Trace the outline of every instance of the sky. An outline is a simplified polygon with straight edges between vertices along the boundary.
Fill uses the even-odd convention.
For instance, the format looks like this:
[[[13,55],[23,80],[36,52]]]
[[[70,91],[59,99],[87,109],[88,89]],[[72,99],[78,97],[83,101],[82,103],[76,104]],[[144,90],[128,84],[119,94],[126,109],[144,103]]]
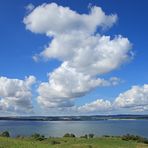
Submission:
[[[24,0],[19,1],[13,0],[0,0],[0,36],[1,40],[0,45],[0,116],[15,115],[80,115],[103,114],[148,114],[148,49],[147,51],[148,44],[146,34],[148,34],[148,14],[147,10],[148,0],[130,0],[122,0],[118,1],[114,0],[109,1],[107,0],[78,0],[32,0],[28,1]]]

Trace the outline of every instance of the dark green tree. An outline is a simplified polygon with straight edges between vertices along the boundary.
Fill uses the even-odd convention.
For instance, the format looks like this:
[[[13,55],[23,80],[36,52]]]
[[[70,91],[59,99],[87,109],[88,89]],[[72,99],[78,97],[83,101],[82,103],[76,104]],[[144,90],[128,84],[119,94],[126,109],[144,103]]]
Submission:
[[[76,137],[73,133],[69,134],[70,133],[66,133],[63,137],[74,137],[72,138]]]
[[[8,131],[5,131],[1,133],[1,136],[6,137],[10,137],[10,135]]]
[[[88,136],[89,138],[93,138],[94,136],[94,134],[89,134]]]

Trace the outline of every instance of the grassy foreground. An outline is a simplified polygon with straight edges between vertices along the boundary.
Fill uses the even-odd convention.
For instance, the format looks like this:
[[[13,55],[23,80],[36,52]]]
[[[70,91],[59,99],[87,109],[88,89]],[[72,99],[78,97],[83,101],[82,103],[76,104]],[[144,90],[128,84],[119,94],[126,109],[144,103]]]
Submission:
[[[0,137],[0,148],[148,148],[148,146],[147,144],[139,143],[135,141],[130,140],[128,141],[122,140],[121,138],[111,137],[89,138],[91,139],[79,138],[72,138],[68,137],[60,138],[49,138],[42,141],[37,141],[31,138],[14,138]]]

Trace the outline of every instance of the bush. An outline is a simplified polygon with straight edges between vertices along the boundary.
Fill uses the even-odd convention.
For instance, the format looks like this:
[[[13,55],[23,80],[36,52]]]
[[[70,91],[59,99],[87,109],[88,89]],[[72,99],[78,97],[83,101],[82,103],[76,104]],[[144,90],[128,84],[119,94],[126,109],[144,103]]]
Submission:
[[[93,138],[94,136],[94,134],[89,134],[88,136],[89,138]]]
[[[108,138],[112,136],[109,135],[103,135],[103,137]]]
[[[87,140],[88,136],[87,134],[84,135],[79,137],[82,138],[86,138]]]
[[[127,141],[131,140],[143,143],[148,144],[148,139],[146,138],[145,138],[138,136],[128,134],[123,136],[122,135],[122,140],[126,140]]]
[[[67,133],[62,137],[70,137],[70,135],[71,134]]]
[[[77,137],[73,134],[70,134],[70,137],[74,137],[72,138]]]
[[[10,135],[8,131],[5,131],[1,133],[1,136],[4,137],[10,137]]]
[[[45,136],[43,135],[41,135],[37,133],[34,134],[30,136],[36,140],[41,141],[45,139]]]
[[[31,135],[31,137],[36,139],[36,138],[40,137],[40,134],[36,133],[35,133]]]
[[[60,144],[60,142],[58,141],[52,140],[51,143],[52,145],[56,144]]]
[[[143,143],[148,144],[148,139],[144,138],[143,141]]]
[[[136,141],[139,142],[143,143],[148,144],[148,139],[147,138],[139,137],[140,138]]]
[[[77,137],[75,135],[71,133],[72,134],[67,133],[62,137],[74,137],[72,138]]]
[[[21,139],[25,138],[23,137],[25,136],[17,135],[16,138]]]
[[[126,141],[130,140],[139,141],[140,139],[140,142],[142,137],[128,134],[127,135],[123,135],[122,138],[122,140],[126,140]]]

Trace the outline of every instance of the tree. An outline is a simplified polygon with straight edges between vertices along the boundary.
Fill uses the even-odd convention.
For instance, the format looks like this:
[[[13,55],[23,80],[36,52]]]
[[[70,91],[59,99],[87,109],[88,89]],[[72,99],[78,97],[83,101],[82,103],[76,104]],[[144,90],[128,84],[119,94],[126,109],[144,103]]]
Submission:
[[[6,137],[10,137],[10,135],[8,131],[5,131],[1,133],[1,136]]]
[[[36,133],[35,133],[31,135],[31,137],[36,139],[40,137],[40,134]]]
[[[94,134],[89,134],[88,136],[89,138],[93,138],[94,136]]]
[[[72,133],[71,132],[70,137],[77,137]]]
[[[70,135],[71,134],[67,133],[62,137],[70,137]]]
[[[63,137],[74,137],[72,138],[76,137],[73,133],[69,134],[70,133],[66,133]]]
[[[84,135],[79,138],[86,138],[87,140],[88,136],[87,134]]]
[[[46,139],[44,135],[41,135],[37,133],[33,134],[32,136],[30,136],[36,140],[42,141],[42,140]]]

